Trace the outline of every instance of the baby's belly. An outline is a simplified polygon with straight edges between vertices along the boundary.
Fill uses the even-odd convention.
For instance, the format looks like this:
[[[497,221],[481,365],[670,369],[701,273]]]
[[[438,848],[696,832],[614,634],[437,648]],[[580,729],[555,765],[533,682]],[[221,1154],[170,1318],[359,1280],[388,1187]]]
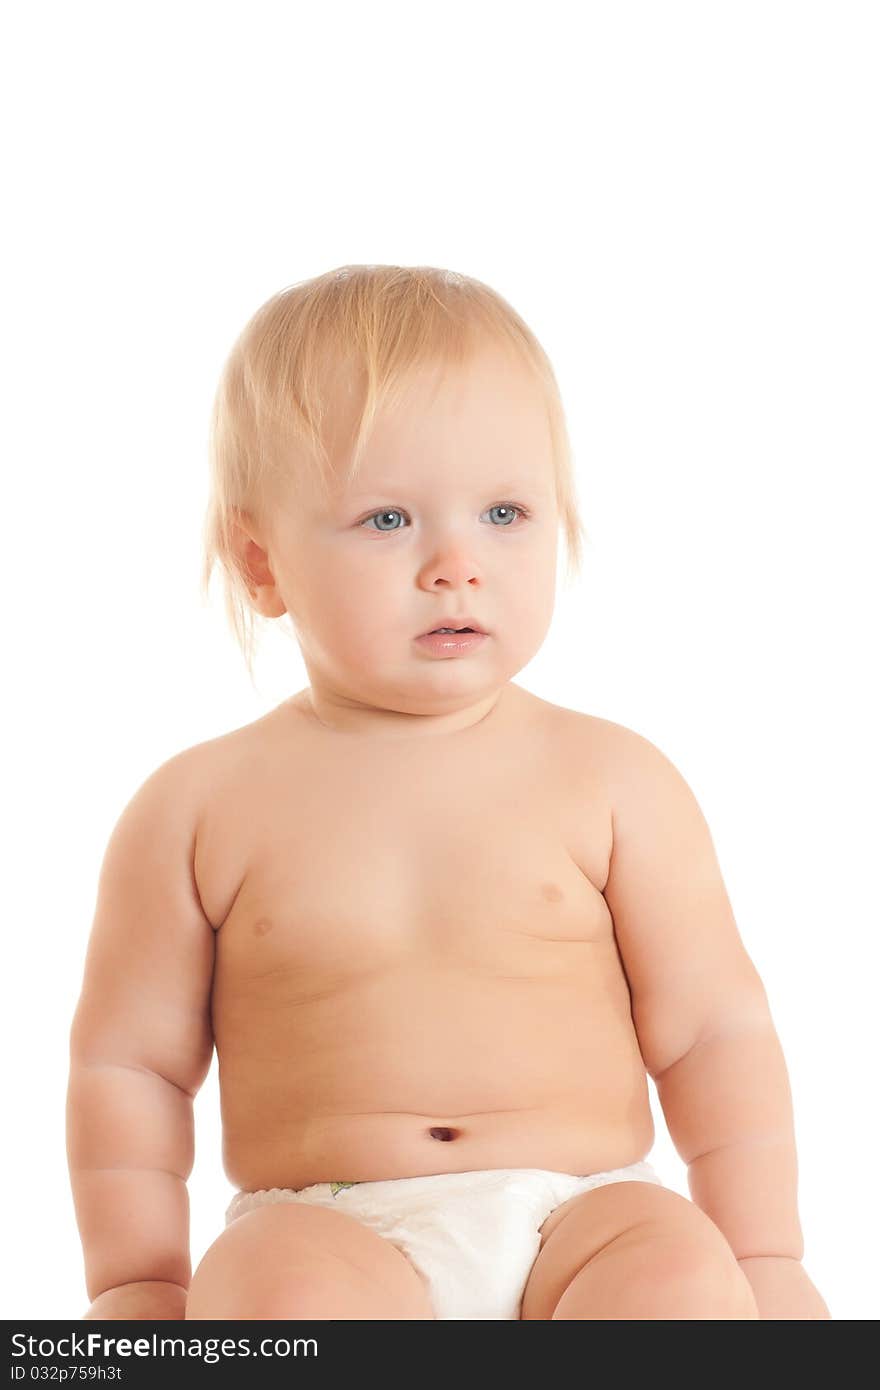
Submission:
[[[598,944],[582,943],[578,969],[535,977],[413,970],[352,981],[305,996],[276,978],[239,992],[229,980],[215,997],[214,1029],[219,1061],[224,1169],[237,1188],[300,1187],[330,1181],[365,1181],[485,1168],[532,1167],[582,1174],[623,1166],[645,1157],[655,1139],[646,1075],[631,1019],[628,991],[616,955]]]

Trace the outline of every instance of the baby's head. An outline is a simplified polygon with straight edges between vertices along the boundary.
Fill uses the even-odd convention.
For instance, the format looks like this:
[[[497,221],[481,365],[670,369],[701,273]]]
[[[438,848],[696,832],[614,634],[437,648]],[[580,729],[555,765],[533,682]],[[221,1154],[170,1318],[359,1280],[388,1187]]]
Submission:
[[[564,414],[552,366],[532,332],[508,303],[480,281],[427,267],[350,266],[282,290],[259,309],[241,332],[224,366],[214,405],[210,447],[211,491],[204,533],[203,592],[216,562],[222,567],[228,616],[253,676],[254,619],[289,616],[313,685],[345,705],[440,716],[487,700],[532,659],[549,629],[555,595],[558,529],[564,529],[570,576],[580,567],[582,534]],[[469,618],[488,634],[470,650],[438,655],[415,639],[433,628],[467,624]]]

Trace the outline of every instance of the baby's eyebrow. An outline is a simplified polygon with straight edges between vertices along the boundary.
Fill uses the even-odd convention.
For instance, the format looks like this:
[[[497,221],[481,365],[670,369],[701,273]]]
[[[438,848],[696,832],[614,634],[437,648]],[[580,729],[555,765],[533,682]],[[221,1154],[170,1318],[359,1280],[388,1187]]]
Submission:
[[[378,483],[368,489],[345,493],[341,500],[349,502],[372,498],[378,494],[395,494],[402,495],[407,489],[407,483]],[[474,484],[474,490],[482,493],[488,491],[498,494],[509,493],[523,493],[537,491],[538,485],[535,480],[512,482],[508,480],[500,483],[482,485]]]

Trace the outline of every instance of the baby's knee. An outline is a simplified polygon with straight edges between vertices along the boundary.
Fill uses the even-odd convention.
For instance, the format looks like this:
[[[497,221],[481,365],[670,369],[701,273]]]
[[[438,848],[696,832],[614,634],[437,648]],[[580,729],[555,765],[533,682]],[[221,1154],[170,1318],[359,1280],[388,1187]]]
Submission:
[[[187,1319],[266,1319],[276,1315],[268,1310],[278,1287],[278,1248],[273,1214],[267,1207],[243,1215],[226,1227],[204,1253],[192,1275],[185,1314]]]
[[[306,1205],[275,1204],[254,1209],[235,1219],[207,1250],[193,1273],[185,1315],[187,1319],[333,1319],[432,1318],[426,1287],[402,1253],[379,1235],[340,1213]]]
[[[635,1261],[634,1275],[670,1291],[681,1312],[677,1315],[693,1319],[754,1320],[760,1317],[751,1286],[724,1239],[697,1239],[670,1234],[666,1237],[656,1236],[650,1241],[652,1257],[641,1266]]]
[[[348,1316],[344,1310],[348,1302],[356,1301],[351,1287],[352,1270],[339,1268],[329,1257],[318,1257],[293,1268],[281,1268],[264,1261],[260,1268],[215,1260],[201,1265],[194,1275],[187,1302],[185,1317],[190,1320],[299,1320],[324,1319]]]

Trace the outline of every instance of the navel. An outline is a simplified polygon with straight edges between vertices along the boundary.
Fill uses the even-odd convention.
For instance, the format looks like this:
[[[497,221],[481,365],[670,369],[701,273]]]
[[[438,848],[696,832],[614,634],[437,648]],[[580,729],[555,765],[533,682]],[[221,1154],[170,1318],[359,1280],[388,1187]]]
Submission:
[[[430,1137],[437,1140],[447,1142],[452,1140],[458,1135],[459,1131],[455,1129],[444,1127],[433,1127],[428,1130]]]

